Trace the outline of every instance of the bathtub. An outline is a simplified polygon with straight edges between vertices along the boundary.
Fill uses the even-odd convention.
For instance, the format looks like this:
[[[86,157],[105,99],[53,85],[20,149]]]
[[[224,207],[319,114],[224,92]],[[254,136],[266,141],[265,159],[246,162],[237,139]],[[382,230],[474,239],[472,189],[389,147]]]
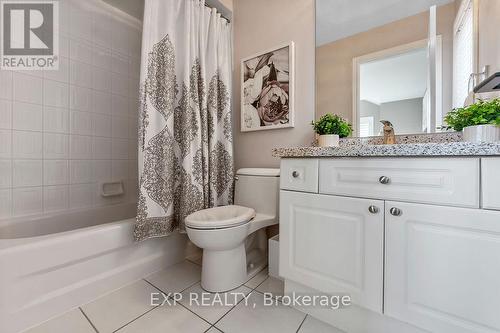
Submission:
[[[19,332],[88,302],[102,295],[180,261],[188,255],[187,236],[175,233],[169,237],[149,240],[135,244],[132,236],[136,204],[126,204],[33,218],[15,219],[0,222],[0,332],[5,333]]]

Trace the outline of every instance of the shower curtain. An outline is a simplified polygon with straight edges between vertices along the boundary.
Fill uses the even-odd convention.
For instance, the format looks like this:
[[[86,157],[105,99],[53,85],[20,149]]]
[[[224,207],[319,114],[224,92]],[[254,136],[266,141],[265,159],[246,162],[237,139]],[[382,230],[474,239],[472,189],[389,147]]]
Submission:
[[[234,171],[233,160],[231,106],[231,25],[214,10],[205,6],[204,1],[196,0],[146,0],[145,7],[142,49],[139,131],[139,195],[137,219],[134,234],[136,240],[165,236],[176,230],[185,231],[184,220],[187,215],[201,209],[232,203]]]

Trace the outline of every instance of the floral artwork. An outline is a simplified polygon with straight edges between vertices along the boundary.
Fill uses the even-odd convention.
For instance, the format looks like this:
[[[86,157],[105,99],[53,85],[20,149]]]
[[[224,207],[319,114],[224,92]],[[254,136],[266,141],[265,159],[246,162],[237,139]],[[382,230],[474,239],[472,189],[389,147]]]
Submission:
[[[259,55],[247,58],[242,60],[242,87],[241,128],[242,132],[259,130],[274,129],[288,127],[293,127],[293,43],[290,43]]]

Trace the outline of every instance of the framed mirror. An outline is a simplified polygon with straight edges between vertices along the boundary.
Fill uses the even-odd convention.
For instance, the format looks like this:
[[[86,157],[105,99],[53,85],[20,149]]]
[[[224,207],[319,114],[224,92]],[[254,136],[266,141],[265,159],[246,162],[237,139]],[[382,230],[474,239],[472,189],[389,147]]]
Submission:
[[[390,121],[394,127],[396,134],[432,133],[441,130],[444,115],[453,108],[464,106],[471,94],[472,88],[488,75],[488,67],[479,60],[479,2],[492,0],[421,0],[417,1],[397,0],[316,0],[316,117],[329,113],[339,114],[353,124],[354,136],[381,136],[382,120]]]

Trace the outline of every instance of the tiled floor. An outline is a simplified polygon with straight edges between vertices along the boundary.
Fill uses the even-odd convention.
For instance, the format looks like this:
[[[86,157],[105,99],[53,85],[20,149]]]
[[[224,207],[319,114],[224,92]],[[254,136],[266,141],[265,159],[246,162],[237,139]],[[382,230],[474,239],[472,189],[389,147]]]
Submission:
[[[280,280],[267,276],[267,268],[233,292],[218,294],[205,294],[200,284],[201,268],[197,260],[186,261],[142,279],[49,321],[30,330],[27,333],[142,333],[179,332],[194,333],[198,332],[221,333],[269,332],[278,333],[321,333],[326,332],[339,333],[342,332],[294,309],[278,303],[277,306],[267,307],[263,305],[264,293],[269,292],[275,295],[283,295],[283,284]],[[151,293],[182,293],[182,300],[175,305],[151,306]],[[188,301],[198,296],[198,304]],[[219,300],[226,300],[228,304],[219,304]],[[209,302],[212,306],[203,306],[202,302]],[[244,301],[244,297],[248,297],[248,306]]]

